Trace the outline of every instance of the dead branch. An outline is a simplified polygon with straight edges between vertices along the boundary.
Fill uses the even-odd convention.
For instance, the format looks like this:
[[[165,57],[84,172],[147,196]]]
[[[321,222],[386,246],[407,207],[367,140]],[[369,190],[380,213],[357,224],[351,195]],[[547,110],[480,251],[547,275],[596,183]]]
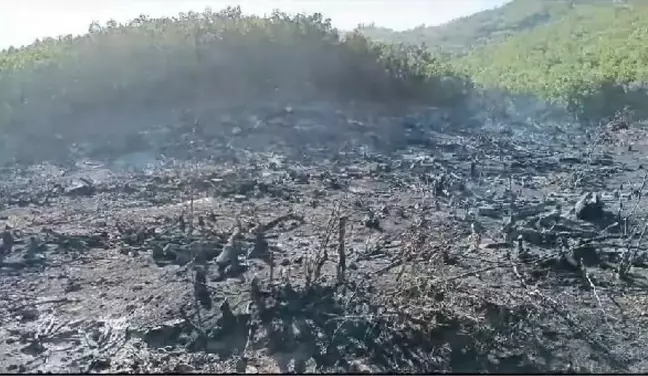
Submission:
[[[346,267],[345,241],[345,235],[346,229],[347,217],[343,216],[339,218],[338,251],[337,277],[338,284],[342,284],[344,283]]]
[[[634,248],[631,244],[631,236],[628,236],[622,260],[618,268],[618,277],[621,279],[627,279],[630,270],[636,257],[641,245],[643,238],[646,233],[648,229],[648,218],[644,222],[644,226],[642,231],[637,242],[637,244]]]
[[[325,236],[320,245],[318,252],[316,256],[315,264],[315,268],[313,282],[317,281],[320,278],[322,269],[326,261],[328,261],[328,246],[333,233],[334,227],[338,220],[338,209],[334,208],[329,220],[326,231]]]

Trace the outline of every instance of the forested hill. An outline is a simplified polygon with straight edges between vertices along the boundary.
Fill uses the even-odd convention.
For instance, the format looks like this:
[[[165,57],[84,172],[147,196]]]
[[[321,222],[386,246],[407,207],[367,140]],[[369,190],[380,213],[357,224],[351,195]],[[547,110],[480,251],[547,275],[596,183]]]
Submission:
[[[501,42],[514,35],[543,25],[550,24],[560,21],[576,4],[586,2],[582,0],[567,1],[562,0],[514,0],[498,8],[488,10],[455,20],[439,26],[420,26],[413,29],[400,32],[372,25],[362,27],[363,33],[372,38],[389,42],[399,42],[419,44],[424,43],[434,50],[457,55],[463,55],[478,47],[491,43]],[[608,3],[612,0],[590,0],[586,3],[602,2]]]
[[[452,65],[484,86],[495,86],[517,92],[531,93],[570,105],[574,109],[597,115],[606,114],[626,105],[639,109],[648,108],[644,87],[648,79],[648,0],[515,0],[497,9],[482,12],[438,27],[420,28],[394,34],[391,39],[409,43],[425,43],[430,49],[449,53],[452,58]],[[370,36],[371,31],[363,30]],[[386,34],[383,29],[383,41]]]
[[[516,92],[531,92],[550,99],[559,101],[593,114],[608,114],[626,105],[645,112],[647,102],[644,86],[648,79],[648,1],[637,1],[620,3],[609,1],[591,4],[581,3],[575,5],[559,21],[516,34],[503,43],[489,44],[454,62],[457,68],[470,74],[476,82],[489,86],[495,85]]]

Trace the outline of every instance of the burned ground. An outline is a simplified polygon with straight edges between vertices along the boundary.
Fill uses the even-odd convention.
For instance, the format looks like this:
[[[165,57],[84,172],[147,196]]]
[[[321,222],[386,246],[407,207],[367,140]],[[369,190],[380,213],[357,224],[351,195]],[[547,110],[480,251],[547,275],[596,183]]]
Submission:
[[[3,171],[0,186],[3,224],[0,317],[0,372],[235,372],[642,372],[648,368],[643,355],[648,350],[646,276],[644,203],[646,132],[640,129],[582,128],[571,125],[451,127],[416,108],[407,116],[388,116],[378,111],[316,105],[295,108],[247,109],[109,139],[79,141],[51,162],[18,161]]]

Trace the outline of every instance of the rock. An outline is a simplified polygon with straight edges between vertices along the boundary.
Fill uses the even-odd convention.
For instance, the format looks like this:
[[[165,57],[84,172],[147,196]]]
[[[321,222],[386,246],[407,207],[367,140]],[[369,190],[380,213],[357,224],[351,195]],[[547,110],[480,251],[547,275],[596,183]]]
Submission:
[[[601,259],[599,254],[594,246],[587,244],[579,244],[573,248],[571,252],[575,260],[577,260],[585,265],[590,266],[599,266],[601,262]]]
[[[381,229],[380,225],[380,221],[375,215],[371,214],[367,214],[363,219],[363,222],[364,226],[370,229],[376,230],[380,230]]]
[[[154,260],[163,260],[165,257],[166,253],[163,248],[156,244],[152,248],[152,256]]]
[[[355,360],[350,363],[350,365],[349,369],[350,373],[359,374],[370,374],[372,373],[371,368],[362,362],[358,360]]]
[[[32,341],[26,346],[20,349],[20,351],[24,354],[35,356],[37,356],[47,351],[47,348],[37,341]]]
[[[494,205],[486,205],[479,207],[477,210],[477,214],[480,216],[484,216],[493,218],[497,218],[501,217],[502,211],[501,213],[501,208]]]
[[[147,330],[144,334],[144,341],[148,343],[150,347],[158,348],[162,348],[173,342],[178,338],[185,328],[186,323],[184,319],[175,319],[164,322],[160,325]]]
[[[229,265],[234,259],[234,258],[238,257],[238,253],[235,246],[230,244],[226,244],[223,248],[221,252],[216,258],[215,262],[219,265],[224,266],[222,267]]]
[[[517,235],[523,237],[524,241],[534,245],[540,246],[543,245],[544,238],[542,233],[532,228],[520,228],[516,230]]]
[[[94,360],[93,365],[91,369],[100,371],[101,370],[105,370],[110,369],[112,362],[111,364],[111,359],[106,357],[101,357]]]
[[[495,242],[491,243],[484,243],[481,247],[485,249],[505,249],[512,248],[512,244],[507,242]]]
[[[21,312],[21,322],[35,321],[36,320],[40,317],[39,311],[38,310],[34,308],[35,309],[26,309]]]
[[[92,184],[88,180],[84,179],[77,179],[73,181],[65,188],[64,193],[69,196],[89,196],[93,194],[95,190]]]
[[[247,365],[245,371],[246,374],[259,374],[259,372],[258,368],[250,365]]]
[[[192,366],[188,364],[184,363],[178,363],[174,368],[174,372],[180,374],[184,374],[191,373],[195,371],[195,368]]]
[[[567,270],[571,270],[575,271],[580,269],[580,263],[574,258],[573,253],[570,251],[565,253],[560,256],[560,260],[561,266],[567,269]]]
[[[191,253],[186,247],[175,244],[169,243],[168,242],[162,250],[165,259],[169,260],[180,266],[184,265],[191,261],[192,257]],[[162,260],[157,259],[153,259],[158,262]]]
[[[46,256],[42,253],[46,250],[46,246],[35,236],[30,236],[28,242],[25,253],[23,256],[23,260],[44,260]]]
[[[83,288],[78,282],[74,281],[69,281],[65,287],[64,290],[66,293],[76,292],[82,290]]]
[[[602,218],[604,214],[604,209],[603,211],[604,204],[600,200],[600,199],[597,193],[587,192],[582,195],[576,204],[574,208],[576,217],[581,220],[590,221],[594,221]]]
[[[565,157],[559,158],[559,162],[561,163],[568,164],[578,164],[583,163],[582,159],[577,157],[567,156],[569,157]]]
[[[184,249],[179,249],[175,254],[175,263],[180,266],[185,265],[191,261],[192,260],[192,256],[190,252],[188,250]]]

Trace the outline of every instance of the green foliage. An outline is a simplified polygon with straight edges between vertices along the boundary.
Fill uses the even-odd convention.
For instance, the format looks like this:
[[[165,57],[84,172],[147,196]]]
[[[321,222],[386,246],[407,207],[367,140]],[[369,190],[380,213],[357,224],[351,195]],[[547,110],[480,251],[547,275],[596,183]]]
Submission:
[[[369,25],[362,28],[362,32],[369,37],[386,42],[400,42],[414,44],[424,43],[436,52],[440,52],[453,56],[465,55],[474,49],[492,43],[499,43],[521,32],[531,30],[539,26],[556,22],[562,19],[569,10],[571,6],[570,2],[559,0],[515,0],[495,9],[483,11],[476,14],[458,19],[443,25],[427,27],[423,26],[400,32]],[[598,0],[587,0],[590,2]]]
[[[370,25],[362,28],[362,33],[383,41],[394,41],[416,44],[424,43],[439,56],[445,56],[458,73],[472,77],[479,86],[502,89],[521,94],[532,94],[566,106],[571,112],[585,119],[609,116],[625,106],[631,107],[638,115],[648,117],[648,96],[641,84],[648,83],[648,3],[644,0],[514,0],[501,7],[479,13],[436,27],[419,27],[402,32],[396,32]],[[640,89],[628,89],[637,85]]]
[[[319,14],[290,16],[276,11],[269,17],[244,16],[239,8],[228,8],[220,12],[187,13],[171,18],[152,18],[142,16],[125,24],[110,22],[103,26],[95,23],[90,26],[88,34],[77,37],[49,38],[20,49],[10,49],[0,53],[0,127],[30,125],[40,130],[81,113],[97,110],[120,110],[145,106],[181,106],[194,100],[209,98],[214,100],[239,98],[250,100],[257,97],[278,96],[297,99],[326,96],[337,99],[382,100],[419,100],[441,105],[457,100],[467,87],[462,79],[441,77],[450,72],[448,67],[434,59],[424,48],[373,42],[356,32],[341,37],[331,24]]]
[[[634,82],[648,82],[648,3],[636,1],[625,4],[607,3],[585,3],[575,4],[560,22],[543,26],[519,34],[503,43],[488,45],[455,62],[455,66],[461,71],[472,76],[480,84],[499,87],[520,93],[534,93],[550,100],[564,104],[578,114],[594,117],[610,115],[626,105],[645,107],[646,97],[640,92],[628,92],[623,87]]]

